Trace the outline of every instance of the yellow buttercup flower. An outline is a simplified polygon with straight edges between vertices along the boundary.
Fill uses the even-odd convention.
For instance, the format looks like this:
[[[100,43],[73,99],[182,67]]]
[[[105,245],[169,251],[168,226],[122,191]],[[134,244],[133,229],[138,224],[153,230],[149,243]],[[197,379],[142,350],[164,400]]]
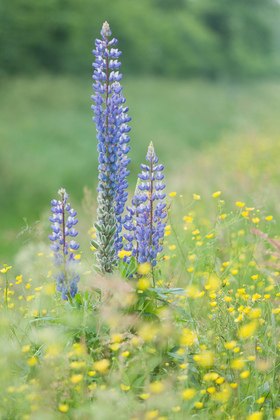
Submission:
[[[159,413],[159,410],[154,410],[146,412],[145,416],[145,420],[152,420],[157,418]]]
[[[175,250],[176,249],[176,245],[172,245],[170,246],[169,247],[170,250]]]
[[[262,311],[260,308],[254,308],[249,311],[248,315],[250,319],[257,319],[261,317]]]
[[[69,406],[66,404],[62,404],[58,406],[59,410],[59,411],[63,412],[63,413],[68,411],[69,410]]]
[[[246,418],[246,420],[262,420],[263,418],[263,413],[261,412],[255,412],[253,413]]]
[[[129,385],[121,384],[120,386],[123,391],[127,391],[130,390],[130,386]]]
[[[190,223],[194,220],[193,217],[189,216],[184,216],[183,219],[186,223]]]
[[[257,328],[258,324],[258,322],[257,321],[253,321],[240,327],[239,331],[238,332],[238,336],[243,339],[245,339],[252,336],[255,332]]]
[[[277,408],[274,413],[276,418],[280,418],[280,408]]]
[[[210,372],[210,373],[205,374],[203,378],[204,381],[211,381],[215,380],[219,377],[218,373],[214,372]]]
[[[130,256],[132,252],[130,251],[122,250],[118,252],[119,259],[120,258],[122,259],[126,256]]]
[[[214,359],[215,355],[213,351],[210,351],[199,354],[196,355],[192,358],[196,361],[199,366],[204,367],[209,367],[213,366],[214,362]]]
[[[233,369],[240,370],[244,367],[245,363],[245,361],[241,359],[235,359],[231,362],[231,366]]]
[[[86,365],[86,362],[84,361],[74,361],[70,363],[70,368],[75,369],[80,369]]]
[[[88,372],[89,376],[94,376],[96,373],[96,371],[90,371]]]
[[[193,345],[197,340],[197,334],[193,331],[190,330],[186,328],[185,327],[182,331],[182,333],[180,339],[180,345],[189,347]]]
[[[181,394],[182,398],[187,400],[191,399],[195,396],[197,392],[196,389],[192,388],[186,388],[188,389],[184,389]]]
[[[158,331],[158,330],[155,325],[147,324],[143,325],[142,325],[138,331],[139,336],[146,342],[152,341],[156,335]]]
[[[219,391],[214,393],[213,397],[210,398],[213,400],[222,403],[226,403],[229,399],[230,398],[232,393],[232,389],[228,383],[223,383],[225,384],[222,384]]]
[[[141,278],[137,283],[137,287],[141,290],[145,290],[148,289],[151,285],[151,283],[149,279],[145,277]]]
[[[38,361],[37,357],[36,356],[32,356],[28,361],[28,365],[31,367],[36,365]]]
[[[150,263],[146,262],[141,264],[140,264],[137,270],[138,274],[145,275],[146,275],[151,272],[152,267]]]
[[[70,380],[73,384],[77,384],[83,380],[83,375],[81,374],[74,374],[76,375],[72,375],[70,378]]]
[[[150,384],[150,389],[153,394],[158,394],[162,393],[165,387],[163,383],[159,381],[155,381]]]
[[[241,372],[239,376],[244,379],[248,377],[250,374],[251,373],[247,370],[242,372]]]
[[[211,273],[208,278],[206,282],[206,289],[212,291],[216,291],[221,288],[222,283],[218,276],[216,274],[212,273]]]
[[[212,197],[214,197],[215,198],[220,196],[221,192],[222,191],[218,191],[214,193],[213,192]]]
[[[94,369],[99,372],[102,373],[106,373],[110,365],[110,361],[107,359],[104,359],[94,362]]]
[[[2,273],[5,274],[8,270],[12,268],[12,266],[7,266],[5,263],[2,269],[0,269],[1,274]]]

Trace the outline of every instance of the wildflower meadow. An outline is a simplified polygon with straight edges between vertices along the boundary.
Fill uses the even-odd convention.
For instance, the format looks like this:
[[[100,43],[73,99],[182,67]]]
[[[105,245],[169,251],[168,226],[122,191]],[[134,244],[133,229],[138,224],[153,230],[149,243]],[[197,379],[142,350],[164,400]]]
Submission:
[[[214,420],[265,420],[280,419],[280,241],[279,214],[280,152],[279,141],[272,136],[231,137],[192,156],[188,163],[176,171],[176,161],[172,165],[173,174],[166,170],[159,141],[144,137],[146,155],[137,155],[138,178],[135,184],[130,173],[134,131],[130,128],[132,103],[126,104],[125,91],[126,76],[120,73],[122,52],[106,21],[94,46],[92,97],[93,126],[98,154],[98,186],[95,199],[94,225],[80,218],[78,209],[72,207],[71,188],[61,185],[50,198],[49,213],[39,242],[31,242],[0,269],[0,391],[0,420],[112,420],[184,420],[189,419]],[[87,236],[83,238],[79,225],[86,226]],[[178,162],[182,161],[178,147]]]

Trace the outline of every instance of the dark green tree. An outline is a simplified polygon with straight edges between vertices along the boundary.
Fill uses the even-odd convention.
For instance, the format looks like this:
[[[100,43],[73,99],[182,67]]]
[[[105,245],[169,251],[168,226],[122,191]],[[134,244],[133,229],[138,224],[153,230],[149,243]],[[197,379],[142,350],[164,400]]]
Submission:
[[[208,77],[238,77],[266,75],[280,72],[280,62],[278,58],[280,50],[279,15],[279,3],[273,0],[129,0],[129,6],[127,0],[47,0],[43,1],[25,0],[0,0],[0,59],[1,65],[0,74],[33,73],[40,71],[77,73],[91,73],[92,50],[95,37],[102,21],[107,20],[126,53],[123,62],[123,71],[142,74],[160,74],[175,77],[186,77],[192,75],[198,75]]]

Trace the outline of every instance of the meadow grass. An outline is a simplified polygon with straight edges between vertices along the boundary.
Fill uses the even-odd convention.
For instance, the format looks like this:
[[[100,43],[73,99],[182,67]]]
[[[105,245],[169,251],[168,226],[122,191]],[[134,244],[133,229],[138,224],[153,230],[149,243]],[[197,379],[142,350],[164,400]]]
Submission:
[[[91,268],[94,252],[88,260],[82,255],[80,266],[81,283],[73,306],[61,300],[55,289],[52,260],[46,242],[30,244],[17,255],[14,267],[4,266],[1,270],[1,382],[0,419],[105,419],[143,420],[155,419],[176,420],[189,418],[208,419],[233,419],[260,420],[280,417],[279,388],[280,317],[279,256],[265,253],[266,249],[277,253],[278,241],[276,248],[250,230],[257,227],[274,238],[277,231],[273,216],[263,208],[252,207],[252,202],[236,201],[233,206],[225,202],[222,191],[214,191],[208,198],[195,194],[191,197],[173,192],[170,196],[172,204],[164,239],[164,256],[153,271],[147,263],[137,268],[142,277],[135,275],[129,279],[122,277],[122,266],[114,274],[101,278]],[[88,237],[96,238],[93,227],[88,233]]]
[[[76,207],[84,196],[83,189],[86,184],[93,191],[96,187],[97,171],[96,130],[92,120],[90,75],[87,80],[62,76],[46,76],[31,79],[19,78],[2,80],[0,106],[1,114],[0,137],[1,204],[0,208],[2,224],[0,246],[1,262],[20,248],[22,241],[17,235],[25,225],[23,218],[27,218],[28,224],[32,226],[46,208],[54,192],[63,185],[70,193]],[[197,80],[189,81],[180,81],[165,79],[128,78],[125,82],[124,92],[132,116],[131,153],[132,162],[129,168],[132,172],[131,191],[133,191],[141,159],[145,154],[148,143],[152,140],[161,160],[165,165],[167,174],[173,176],[172,189],[176,188],[174,175],[181,174],[180,167],[189,167],[199,151],[232,135],[245,136],[271,136],[275,138],[280,134],[279,111],[279,98],[280,84],[271,82],[255,83],[251,85],[235,85],[212,83]],[[194,187],[196,183],[197,173],[191,173],[187,182],[188,186]]]
[[[18,146],[18,157],[29,161],[28,152],[42,158],[43,165],[54,165],[44,176],[26,174],[26,192],[36,180],[41,187],[41,195],[28,197],[41,214],[41,221],[24,235],[29,239],[10,260],[6,258],[0,272],[0,355],[0,420],[85,420],[89,418],[135,420],[231,419],[264,420],[280,418],[279,381],[280,331],[279,242],[279,167],[280,151],[277,112],[277,84],[243,87],[231,92],[236,99],[228,105],[229,88],[200,82],[186,83],[185,88],[191,99],[185,107],[196,103],[200,117],[193,110],[193,126],[200,123],[200,145],[196,147],[187,141],[183,120],[188,113],[180,107],[169,117],[173,97],[184,98],[182,86],[175,82],[153,81],[149,89],[131,80],[131,93],[138,91],[139,99],[136,103],[145,134],[140,138],[140,126],[135,132],[133,159],[141,162],[146,151],[146,139],[152,135],[161,162],[165,163],[170,210],[165,231],[163,252],[154,271],[147,263],[134,268],[132,278],[125,278],[122,262],[114,274],[102,278],[93,271],[94,253],[89,247],[90,238],[95,238],[95,229],[91,227],[95,205],[94,194],[86,193],[82,212],[78,213],[81,250],[79,291],[72,306],[61,299],[55,288],[54,269],[47,236],[50,230],[45,195],[45,184],[51,200],[64,180],[69,193],[79,200],[79,183],[90,185],[80,161],[80,145],[75,146],[73,131],[66,126],[72,141],[59,144],[51,138],[52,129],[59,133],[61,118],[57,109],[59,101],[48,102],[53,106],[52,115],[36,118],[35,93],[32,99],[35,125],[39,139],[45,138],[40,147],[33,138],[34,148]],[[69,103],[67,122],[72,121],[77,113],[69,108],[80,109],[80,123],[88,111],[73,97]],[[170,129],[170,142],[159,143],[163,123]],[[152,126],[152,109],[144,107],[149,93],[158,123]],[[199,90],[208,99],[215,94],[216,109],[205,99],[195,102]],[[66,166],[72,174],[72,165],[77,165],[74,178],[61,179]],[[69,80],[57,83],[66,90]],[[15,202],[19,211],[22,205],[20,196]],[[212,128],[208,134],[203,117]],[[165,97],[170,101],[169,106],[161,104]],[[66,106],[68,99],[57,95]],[[93,152],[90,162],[94,161],[95,148],[91,145]],[[53,92],[58,92],[58,86],[53,86]],[[85,131],[80,124],[81,137]],[[27,146],[29,136],[24,133]],[[37,100],[37,109],[43,105]],[[264,232],[258,235],[252,229]],[[19,162],[13,173],[21,167]],[[165,93],[158,88],[165,86]]]

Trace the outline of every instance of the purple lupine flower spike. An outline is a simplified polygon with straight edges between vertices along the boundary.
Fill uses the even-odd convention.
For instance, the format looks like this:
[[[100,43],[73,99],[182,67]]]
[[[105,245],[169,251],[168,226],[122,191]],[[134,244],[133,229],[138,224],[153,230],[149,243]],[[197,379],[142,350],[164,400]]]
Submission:
[[[51,227],[53,232],[48,238],[53,242],[50,247],[54,253],[53,258],[54,265],[57,269],[58,274],[56,274],[57,286],[57,291],[61,293],[62,300],[66,300],[74,298],[78,290],[79,275],[77,272],[79,257],[73,255],[79,246],[74,239],[78,234],[74,226],[78,223],[78,219],[75,219],[77,212],[73,210],[67,201],[69,197],[65,189],[61,188],[57,193],[61,196],[61,200],[51,200],[53,214],[49,219],[52,223]],[[66,238],[69,237],[70,241]]]
[[[124,235],[127,241],[125,249],[128,251],[132,251],[132,255],[137,258],[138,263],[150,262],[154,267],[156,264],[156,258],[163,248],[161,242],[164,235],[164,229],[166,225],[164,221],[167,215],[165,209],[167,205],[163,201],[166,196],[162,191],[166,186],[161,182],[164,177],[162,173],[164,166],[158,163],[158,159],[155,154],[154,148],[151,141],[146,158],[148,164],[141,164],[142,173],[138,175],[139,181],[137,186],[137,190],[132,201],[133,207],[127,207],[128,213],[124,227],[130,232]],[[134,219],[136,223],[133,223]]]
[[[127,177],[129,176],[130,172],[127,167],[131,160],[126,156],[130,149],[128,145],[130,138],[123,129],[126,127],[120,127],[121,134],[119,139],[118,156],[118,162],[119,164],[117,176],[117,188],[115,198],[115,209],[117,224],[117,228],[115,236],[115,247],[117,251],[121,250],[123,246],[123,238],[121,235],[122,227],[125,222],[125,218],[123,214],[125,208],[125,204],[127,200],[128,193],[126,190],[129,184],[128,185]],[[122,118],[123,121],[128,121],[128,117],[123,113],[129,109],[127,108],[123,109]]]
[[[127,114],[128,108],[123,106],[126,101],[122,94],[122,87],[119,82],[122,77],[118,70],[121,64],[117,59],[122,53],[113,47],[119,42],[115,39],[107,40],[112,35],[109,25],[106,21],[102,27],[101,34],[102,40],[96,39],[94,52],[95,57],[93,78],[95,82],[93,86],[95,93],[92,97],[96,104],[91,106],[95,114],[93,119],[96,124],[98,144],[97,148],[99,155],[98,214],[96,226],[97,241],[92,241],[93,246],[97,249],[96,255],[101,272],[112,272],[117,260],[117,251],[123,247],[121,233],[124,220],[122,216],[127,196],[126,189],[128,185],[127,178],[129,172],[126,168],[130,160],[126,156],[129,150],[128,143],[130,139],[127,134],[131,130],[127,125],[131,118]]]

